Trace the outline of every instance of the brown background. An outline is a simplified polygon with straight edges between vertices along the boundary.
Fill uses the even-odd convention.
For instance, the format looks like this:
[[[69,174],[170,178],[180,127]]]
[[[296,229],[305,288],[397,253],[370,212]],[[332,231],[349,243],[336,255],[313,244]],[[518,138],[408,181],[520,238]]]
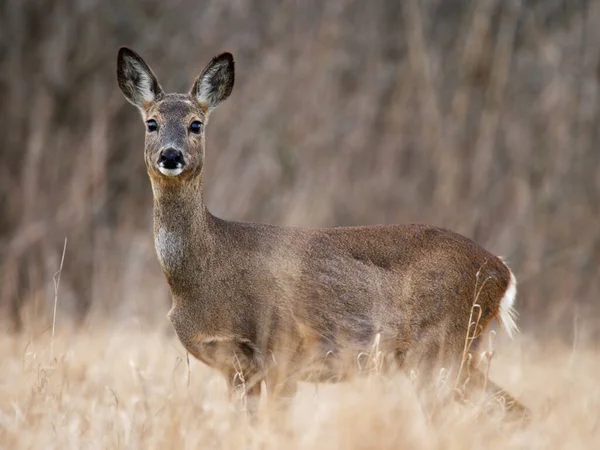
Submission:
[[[144,129],[136,110],[123,99],[114,75],[118,46],[129,45],[147,59],[168,91],[185,91],[213,54],[229,49],[236,57],[237,77],[233,95],[213,116],[207,135],[206,199],[211,212],[228,219],[267,221],[282,225],[321,226],[425,221],[459,231],[506,258],[520,280],[518,306],[525,331],[594,336],[600,292],[600,149],[599,145],[600,1],[427,0],[251,1],[232,0],[192,1],[3,0],[0,9],[0,299],[3,323],[14,327],[21,316],[24,326],[41,330],[50,323],[55,295],[53,277],[60,265],[64,239],[68,240],[58,299],[57,320],[133,320],[165,326],[170,297],[154,254],[151,231],[151,192],[142,158]]]

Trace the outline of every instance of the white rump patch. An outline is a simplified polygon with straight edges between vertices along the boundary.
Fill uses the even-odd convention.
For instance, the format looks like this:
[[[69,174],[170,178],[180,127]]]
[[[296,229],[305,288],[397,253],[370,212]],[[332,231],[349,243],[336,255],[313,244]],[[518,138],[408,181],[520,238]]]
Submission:
[[[519,330],[516,321],[518,314],[514,306],[517,292],[517,283],[514,274],[510,270],[510,280],[505,293],[500,303],[498,318],[503,327],[511,339]]]

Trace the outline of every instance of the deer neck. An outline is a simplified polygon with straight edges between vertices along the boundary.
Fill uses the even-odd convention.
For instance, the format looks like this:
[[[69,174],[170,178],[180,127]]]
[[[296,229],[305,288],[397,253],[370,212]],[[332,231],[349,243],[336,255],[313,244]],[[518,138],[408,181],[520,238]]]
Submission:
[[[151,179],[154,197],[154,230],[155,246],[158,258],[171,287],[175,288],[179,281],[184,281],[188,284],[187,278],[191,272],[201,273],[209,261],[214,240],[211,231],[211,224],[214,219],[207,210],[204,203],[202,193],[202,181],[199,177],[191,182],[185,183],[174,182],[170,180],[155,180]]]

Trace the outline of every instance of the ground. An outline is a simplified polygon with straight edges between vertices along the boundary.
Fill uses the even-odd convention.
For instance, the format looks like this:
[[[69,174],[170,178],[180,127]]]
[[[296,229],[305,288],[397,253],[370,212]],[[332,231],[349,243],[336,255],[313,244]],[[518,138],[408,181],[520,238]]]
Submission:
[[[170,333],[148,330],[138,326],[106,326],[85,331],[57,330],[53,339],[49,329],[38,334],[4,335],[0,340],[0,449],[51,448],[61,449],[210,448],[263,449],[438,448],[449,449],[490,448],[594,448],[600,445],[600,351],[592,346],[576,346],[538,341],[524,334],[512,341],[497,339],[490,376],[530,407],[534,416],[527,427],[503,423],[499,414],[481,417],[477,407],[455,403],[443,409],[435,423],[428,421],[422,413],[409,378],[401,376],[386,377],[377,373],[358,381],[332,386],[302,385],[287,418],[264,414],[253,425],[228,402],[224,381],[210,369],[187,357],[180,344]]]

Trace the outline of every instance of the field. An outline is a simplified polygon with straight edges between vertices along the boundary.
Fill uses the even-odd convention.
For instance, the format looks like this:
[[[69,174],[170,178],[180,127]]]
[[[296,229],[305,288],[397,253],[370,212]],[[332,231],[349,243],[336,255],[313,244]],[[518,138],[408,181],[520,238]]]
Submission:
[[[231,0],[179,1],[3,0],[0,4],[0,122],[5,130],[0,146],[0,449],[189,449],[502,448],[600,448],[600,98],[600,1],[543,0],[342,0],[337,2],[277,0]],[[501,332],[495,340],[490,377],[532,409],[533,418],[525,428],[503,422],[499,412],[483,417],[481,405],[448,405],[431,422],[424,416],[409,378],[378,373],[345,385],[303,385],[287,417],[265,412],[253,426],[228,403],[224,380],[198,362],[188,358],[165,317],[170,305],[169,289],[158,264],[152,234],[152,194],[144,161],[144,123],[119,90],[115,74],[117,51],[122,44],[136,50],[150,64],[167,92],[188,92],[194,79],[213,55],[227,50],[235,55],[236,77],[233,95],[214,113],[206,134],[205,201],[212,214],[225,219],[316,227],[426,222],[459,232],[506,260],[520,282],[517,306],[522,333],[511,341]],[[62,267],[59,295],[55,292],[55,276]]]
[[[136,325],[112,327],[106,326],[85,331],[57,329],[53,340],[49,329],[37,336],[2,336],[0,348],[3,369],[0,373],[0,448],[4,449],[211,448],[287,449],[424,448],[462,449],[471,448],[592,448],[600,442],[600,388],[597,382],[600,371],[600,353],[597,347],[535,341],[525,334],[512,341],[499,336],[490,376],[531,407],[533,418],[527,427],[503,421],[501,414],[479,415],[479,407],[454,403],[444,408],[435,423],[428,422],[422,412],[409,379],[401,375],[389,377],[377,374],[349,383],[336,385],[302,385],[287,417],[273,417],[263,408],[257,424],[252,425],[228,403],[224,381],[207,367],[187,357],[168,327],[156,332]]]

